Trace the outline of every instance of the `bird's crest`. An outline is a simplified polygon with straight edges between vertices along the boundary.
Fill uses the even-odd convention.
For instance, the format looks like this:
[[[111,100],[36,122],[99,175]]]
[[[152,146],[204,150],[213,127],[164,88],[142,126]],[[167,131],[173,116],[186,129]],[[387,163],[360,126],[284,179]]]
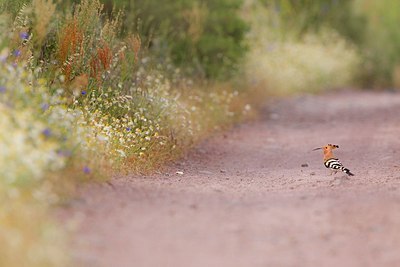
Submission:
[[[322,147],[320,147],[313,149],[313,151],[317,150],[322,149],[325,151],[330,151],[334,149],[339,148],[339,146],[337,145],[332,144],[328,144]]]

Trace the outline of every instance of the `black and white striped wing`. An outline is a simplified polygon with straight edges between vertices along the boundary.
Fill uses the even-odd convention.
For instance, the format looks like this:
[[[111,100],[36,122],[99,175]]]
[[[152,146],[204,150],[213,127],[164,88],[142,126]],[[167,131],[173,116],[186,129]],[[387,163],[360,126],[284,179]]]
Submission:
[[[349,169],[345,168],[339,160],[335,158],[333,158],[326,160],[324,163],[325,167],[334,170],[340,170],[347,174],[347,175],[352,176],[354,175]]]
[[[335,170],[339,170],[343,168],[343,166],[342,164],[339,160],[335,158],[333,158],[326,160],[324,163],[325,167],[328,168]]]

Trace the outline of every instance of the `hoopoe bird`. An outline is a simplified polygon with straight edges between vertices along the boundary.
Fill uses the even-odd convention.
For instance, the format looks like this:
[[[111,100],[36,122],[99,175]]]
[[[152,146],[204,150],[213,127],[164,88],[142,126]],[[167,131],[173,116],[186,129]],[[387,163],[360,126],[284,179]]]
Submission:
[[[330,169],[331,170],[331,174],[329,175],[336,174],[338,170],[340,170],[350,176],[354,176],[354,175],[349,169],[344,167],[342,163],[336,158],[334,156],[332,151],[340,146],[336,145],[329,144],[325,146],[313,149],[313,151],[317,150],[322,149],[324,154],[324,163],[325,167]]]

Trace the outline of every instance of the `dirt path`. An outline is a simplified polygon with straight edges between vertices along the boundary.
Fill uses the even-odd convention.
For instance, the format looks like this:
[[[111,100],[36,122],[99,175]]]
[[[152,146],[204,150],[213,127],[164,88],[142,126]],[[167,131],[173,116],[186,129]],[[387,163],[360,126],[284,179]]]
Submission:
[[[73,238],[74,256],[81,266],[109,267],[154,266],[180,267],[291,266],[400,266],[400,94],[388,93],[340,92],[317,96],[298,97],[272,104],[262,120],[256,123],[241,126],[202,144],[183,160],[164,173],[149,177],[120,177],[113,180],[112,185],[90,186],[82,190],[82,199],[73,203],[65,212],[70,218],[79,218],[81,225]],[[346,179],[343,175],[330,176],[322,163],[321,151],[315,152],[310,150],[328,143],[340,144],[335,154],[356,176]],[[175,171],[183,171],[184,175],[176,175]]]

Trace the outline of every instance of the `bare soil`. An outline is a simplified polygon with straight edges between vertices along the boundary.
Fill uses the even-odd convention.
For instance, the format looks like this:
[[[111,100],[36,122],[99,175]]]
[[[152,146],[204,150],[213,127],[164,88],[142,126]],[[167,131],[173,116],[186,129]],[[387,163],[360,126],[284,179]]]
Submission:
[[[179,162],[152,176],[133,176],[115,177],[109,184],[89,185],[80,191],[80,197],[61,212],[66,222],[80,222],[72,237],[76,266],[115,267],[150,266],[182,267],[291,266],[400,266],[400,94],[388,92],[356,92],[340,91],[317,96],[304,96],[275,101],[269,104],[259,121],[238,126],[230,131],[213,137],[201,144]],[[356,175],[349,178],[340,172],[332,177],[322,163],[322,151],[310,151],[328,143],[339,144],[335,156]]]

